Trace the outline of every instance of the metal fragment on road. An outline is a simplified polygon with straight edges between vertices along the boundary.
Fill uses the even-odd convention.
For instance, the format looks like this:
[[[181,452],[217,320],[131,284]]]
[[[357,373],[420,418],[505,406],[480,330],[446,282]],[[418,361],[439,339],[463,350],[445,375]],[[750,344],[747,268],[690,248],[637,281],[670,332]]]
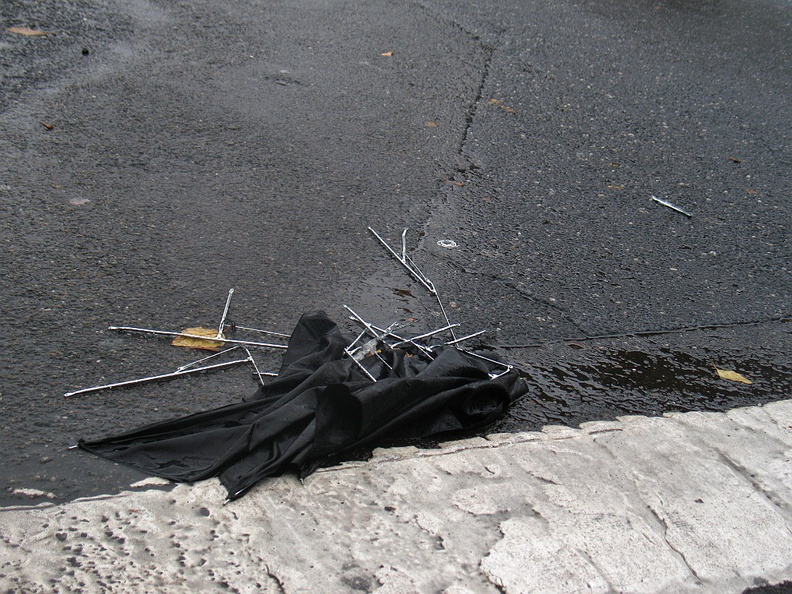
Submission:
[[[688,218],[692,218],[693,215],[685,210],[665,200],[659,198],[651,194],[651,199],[660,204],[667,207],[688,217]]]
[[[381,355],[379,350],[375,350],[373,354],[391,371],[393,371],[393,367],[389,364],[385,358]]]
[[[250,362],[253,367],[258,379],[262,386],[265,384],[262,376],[277,377],[278,373],[266,372],[261,372],[251,352],[246,347],[242,347],[247,354]]]
[[[240,348],[240,346],[234,346],[229,348],[213,354],[199,359],[186,364],[181,366],[176,369],[177,372],[193,367],[196,365],[230,352]]]
[[[224,338],[215,338],[180,332],[165,331],[141,328],[134,327],[116,326],[109,326],[108,330],[114,331],[131,332],[157,335],[162,336],[194,338],[212,342],[221,342],[230,344],[281,349],[287,349],[289,345],[276,344],[241,340]]]
[[[456,340],[456,335],[453,329],[453,325],[451,323],[446,311],[439,294],[435,291],[435,296],[439,306],[442,314],[447,324],[452,326],[450,331],[453,339]],[[455,325],[458,326],[458,324]]]
[[[213,370],[217,370],[239,364],[251,362],[249,358],[246,358],[212,365],[204,367],[195,368],[153,376],[118,382],[87,388],[65,393],[63,398],[69,398],[76,395],[89,393],[107,389],[135,385],[142,383],[177,377],[195,373]]]
[[[358,314],[346,305],[342,306],[353,314],[350,319],[363,324],[370,333],[375,337],[379,337],[381,340],[389,336],[403,343],[410,343],[427,356],[433,359],[434,357],[430,349],[413,341],[413,339],[406,339],[394,333],[392,330],[398,326],[398,321],[383,329],[366,321]]]
[[[368,229],[380,242],[413,276],[417,280],[432,294],[437,294],[433,284],[417,267],[410,257],[406,253],[406,245],[404,239],[407,229],[403,233],[403,248],[404,252],[401,257],[370,225]]]
[[[217,339],[221,339],[223,336],[223,332],[227,315],[229,310],[232,297],[234,293],[234,288],[231,288],[228,293],[226,302],[218,328],[218,331],[216,337]]]
[[[462,342],[476,337],[486,333],[489,330],[483,330],[476,332],[466,336],[461,337],[451,341],[444,343],[447,345],[454,345]]]
[[[409,338],[405,338],[393,333],[391,330],[395,323],[386,329],[382,329],[366,321],[358,314],[346,305],[342,306],[352,314],[349,319],[363,324],[370,333],[381,340],[384,336],[389,336],[400,342],[388,346],[392,348],[396,348],[405,344],[411,344],[433,360],[434,358],[433,347],[427,347],[415,341],[426,338],[447,330],[452,330],[452,327],[459,325],[454,324],[417,336]],[[454,346],[459,343],[481,335],[487,332],[487,330],[483,330],[448,342],[442,346],[453,346],[462,352],[471,356],[497,365],[506,371],[498,374],[490,374],[492,380],[514,369],[514,366],[479,354],[468,350]],[[348,355],[352,356],[352,352],[347,352]],[[359,336],[355,342],[361,338]]]
[[[359,347],[353,349],[358,342],[366,335],[367,330],[365,328],[363,331],[359,333],[357,337],[348,345],[347,349],[351,352],[355,352]]]
[[[368,331],[372,333],[372,335],[376,337],[378,333],[373,330],[373,326],[367,322],[358,314],[347,305],[343,303],[342,305],[347,311],[351,313],[355,320],[363,324]],[[366,333],[364,331],[350,346],[350,347],[356,343],[363,336],[361,335]]]
[[[368,371],[365,366],[363,366],[361,362],[356,359],[352,353],[346,348],[344,348],[344,351],[349,357],[363,372],[369,379],[376,383],[377,381],[375,377]]]
[[[365,320],[358,314],[348,306],[344,304],[343,307],[352,314],[353,318],[352,319],[363,324],[368,331],[372,334],[372,336],[378,340],[384,340],[387,336],[391,336],[399,340],[403,340],[392,333],[392,330],[400,324],[396,321],[383,330],[377,328]],[[356,343],[362,336],[361,334],[350,346],[350,347]]]
[[[355,359],[360,360],[368,354],[372,354],[378,358],[390,371],[394,369],[380,354],[377,348],[380,341],[384,341],[384,338],[389,335],[389,331],[398,324],[395,322],[392,324],[380,334],[376,333],[371,325],[360,317],[356,312],[346,305],[342,306],[353,314],[355,320],[363,324],[365,328],[347,348],[347,353]],[[352,347],[360,341],[367,331],[375,337],[363,345],[352,350]],[[362,356],[357,354],[363,352]],[[383,343],[387,346],[390,347],[387,343]],[[373,348],[369,347],[373,344]]]
[[[368,229],[382,244],[413,276],[417,280],[436,298],[442,314],[447,324],[452,325],[438,292],[433,282],[424,274],[421,271],[412,259],[406,254],[406,236],[407,228],[402,232],[402,256],[399,256],[390,246],[370,225]],[[453,338],[457,339],[452,327],[451,332]]]
[[[411,344],[425,355],[431,359],[434,359],[434,355],[430,348],[419,343],[415,342],[413,338],[405,338],[391,332],[386,329],[382,329],[376,326],[377,325],[372,325],[372,328],[377,331],[383,332],[399,341],[402,343],[407,343]]]
[[[458,349],[462,352],[469,355],[474,357],[497,365],[506,369],[507,372],[514,368],[514,366],[479,354],[465,349]]]
[[[435,335],[459,326],[459,324],[450,324],[443,327],[426,333],[403,340],[393,345],[394,348],[402,345],[408,342],[412,342],[418,340],[431,337]]]
[[[280,337],[287,338],[287,339],[291,337],[291,335],[286,333],[279,332],[260,329],[242,326],[234,324],[233,328],[246,331],[260,333]]]
[[[378,345],[378,340],[375,338],[370,339],[359,347],[353,352],[348,349],[348,354],[358,361],[362,361],[366,357],[375,353],[377,349]]]

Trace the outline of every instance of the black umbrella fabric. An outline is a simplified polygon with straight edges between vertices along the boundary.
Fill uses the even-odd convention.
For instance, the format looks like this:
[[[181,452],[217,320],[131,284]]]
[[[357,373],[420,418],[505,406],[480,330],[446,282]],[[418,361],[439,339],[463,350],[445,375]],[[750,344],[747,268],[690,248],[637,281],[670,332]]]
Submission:
[[[278,376],[248,399],[234,404],[176,419],[160,422],[117,436],[94,441],[79,441],[83,449],[150,474],[177,481],[191,482],[217,476],[228,490],[229,499],[237,499],[264,477],[277,475],[289,468],[295,468],[302,479],[329,458],[338,459],[344,452],[387,439],[429,436],[486,425],[501,416],[509,405],[527,391],[527,386],[515,370],[491,379],[489,364],[450,346],[433,347],[431,359],[409,342],[403,349],[384,346],[361,361],[377,381],[372,381],[344,351],[349,344],[336,325],[322,311],[303,315],[291,336]]]

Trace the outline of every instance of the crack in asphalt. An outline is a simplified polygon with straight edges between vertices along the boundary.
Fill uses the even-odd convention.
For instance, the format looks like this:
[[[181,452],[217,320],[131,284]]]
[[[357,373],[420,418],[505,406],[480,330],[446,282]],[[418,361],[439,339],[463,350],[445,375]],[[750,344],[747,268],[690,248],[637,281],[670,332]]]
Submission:
[[[790,317],[783,317],[754,320],[740,321],[728,323],[686,326],[674,328],[641,330],[622,333],[589,335],[549,340],[534,343],[507,345],[501,345],[501,348],[532,348],[545,346],[551,344],[574,341],[578,342],[596,340],[647,337],[708,330],[736,328],[746,326],[757,326],[768,324],[790,322]],[[546,304],[551,307],[551,304]]]
[[[462,132],[457,148],[457,153],[468,165],[461,167],[456,167],[455,173],[466,175],[473,169],[477,168],[470,158],[465,156],[465,149],[471,127],[478,113],[490,73],[492,60],[497,48],[481,40],[480,36],[458,21],[439,11],[428,3],[417,0],[413,3],[438,18],[445,21],[460,31],[485,52],[485,59],[481,69],[481,76],[475,97],[470,103],[465,111],[465,127]],[[453,176],[446,176],[449,180]]]
[[[494,54],[495,48],[486,45],[478,42],[480,46],[484,51],[486,56],[482,70],[481,78],[475,98],[468,107],[465,118],[466,125],[463,131],[458,148],[459,154],[468,162],[468,166],[465,171],[473,168],[473,164],[471,160],[465,156],[464,152],[466,147],[470,130],[479,110],[480,105],[483,97],[483,93],[490,73],[492,59]]]
[[[451,265],[466,274],[481,276],[500,283],[513,290],[521,297],[526,300],[533,303],[539,304],[556,312],[560,315],[562,319],[570,324],[578,331],[584,334],[588,334],[586,330],[578,323],[569,317],[563,309],[556,305],[550,302],[537,297],[529,292],[522,289],[512,280],[505,278],[494,273],[469,269],[463,265],[453,260],[448,260]]]

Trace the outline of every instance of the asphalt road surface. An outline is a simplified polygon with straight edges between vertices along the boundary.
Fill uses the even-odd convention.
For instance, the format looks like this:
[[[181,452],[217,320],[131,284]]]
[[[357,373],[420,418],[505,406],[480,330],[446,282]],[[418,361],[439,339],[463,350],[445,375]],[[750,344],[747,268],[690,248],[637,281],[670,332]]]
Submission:
[[[0,5],[0,306],[3,338],[0,353],[1,504],[20,503],[19,488],[37,489],[58,500],[117,490],[139,475],[68,447],[82,437],[95,437],[236,401],[256,388],[247,368],[64,400],[63,392],[106,382],[163,373],[200,356],[159,339],[110,333],[108,324],[165,329],[218,325],[228,289],[236,288],[229,318],[239,325],[288,332],[303,311],[323,309],[346,326],[344,303],[380,325],[409,318],[416,333],[443,324],[437,303],[372,239],[368,225],[397,245],[404,227],[410,254],[437,286],[449,316],[466,333],[488,328],[489,354],[520,365],[535,388],[495,429],[508,431],[631,414],[730,407],[788,397],[792,378],[790,251],[792,6],[787,0],[409,1],[165,1],[63,0],[44,3],[7,0]],[[751,385],[719,378],[714,368],[740,372]],[[260,352],[259,365],[276,371],[278,352]],[[47,34],[29,35],[7,30],[21,25]],[[683,209],[687,215],[653,200],[652,195]]]

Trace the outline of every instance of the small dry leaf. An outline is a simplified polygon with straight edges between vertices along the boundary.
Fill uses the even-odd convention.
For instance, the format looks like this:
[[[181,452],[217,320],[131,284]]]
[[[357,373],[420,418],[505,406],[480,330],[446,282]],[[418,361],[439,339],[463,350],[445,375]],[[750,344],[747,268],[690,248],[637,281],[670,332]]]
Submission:
[[[431,128],[437,128],[437,124],[435,122],[431,121],[425,123],[425,126]]]
[[[488,99],[488,104],[496,106],[510,114],[516,114],[516,111],[512,108],[506,105],[504,105],[502,101],[494,98]]]
[[[394,55],[394,52],[392,51],[387,51],[389,52],[385,52],[381,53],[381,56],[388,57],[390,57]]]
[[[738,158],[733,157],[729,157],[729,161],[730,160],[735,163],[742,163],[742,160]]]
[[[734,371],[715,368],[717,373],[720,378],[735,382],[747,384],[752,384],[753,382],[744,376]]]
[[[41,121],[40,124],[48,130],[52,130],[56,127],[55,126],[46,122]]]
[[[464,182],[449,180],[448,179],[447,183],[458,187],[462,187],[465,185]]]
[[[50,34],[42,30],[25,27],[11,27],[6,30],[12,33],[27,36],[45,36]]]
[[[223,342],[216,340],[210,340],[199,338],[194,338],[178,336],[171,343],[172,346],[213,351],[218,352],[223,345]],[[182,333],[191,335],[204,336],[208,338],[216,338],[218,330],[209,328],[197,327],[183,329]]]

